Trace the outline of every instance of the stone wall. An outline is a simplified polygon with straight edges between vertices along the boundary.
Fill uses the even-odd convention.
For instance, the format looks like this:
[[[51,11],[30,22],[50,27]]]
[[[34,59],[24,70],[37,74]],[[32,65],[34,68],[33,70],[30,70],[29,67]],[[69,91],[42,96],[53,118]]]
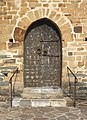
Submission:
[[[32,22],[45,17],[50,19],[57,24],[61,31],[62,35],[62,41],[63,61],[63,67],[62,71],[63,80],[66,81],[67,79],[67,66],[69,66],[79,79],[79,81],[87,82],[86,80],[87,74],[87,60],[86,62],[87,56],[87,8],[87,1],[85,0],[0,0],[0,73],[7,72],[9,76],[5,77],[4,76],[4,80],[8,81],[12,73],[16,68],[17,67],[19,67],[20,72],[18,73],[16,83],[16,87],[20,89],[23,88],[23,47],[24,35],[26,30]]]

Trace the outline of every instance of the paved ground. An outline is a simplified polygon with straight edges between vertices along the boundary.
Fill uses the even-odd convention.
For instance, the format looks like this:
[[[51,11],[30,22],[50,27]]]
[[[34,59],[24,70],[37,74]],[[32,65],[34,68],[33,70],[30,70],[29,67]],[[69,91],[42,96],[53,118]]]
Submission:
[[[82,103],[78,104],[76,108],[70,107],[55,107],[57,108],[51,107],[40,107],[36,108],[24,107],[19,107],[11,108],[4,105],[0,105],[0,120],[87,120],[87,102]]]

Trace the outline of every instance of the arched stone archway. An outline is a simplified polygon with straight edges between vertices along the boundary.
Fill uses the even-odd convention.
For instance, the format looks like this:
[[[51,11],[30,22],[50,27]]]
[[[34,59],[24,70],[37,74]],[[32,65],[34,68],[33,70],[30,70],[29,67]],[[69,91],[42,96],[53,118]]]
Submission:
[[[35,87],[50,86],[52,87],[61,86],[62,67],[62,48],[61,33],[57,25],[52,21],[47,18],[43,18],[43,19],[38,20],[34,22],[30,25],[26,31],[25,35],[24,46],[24,86],[27,87]]]

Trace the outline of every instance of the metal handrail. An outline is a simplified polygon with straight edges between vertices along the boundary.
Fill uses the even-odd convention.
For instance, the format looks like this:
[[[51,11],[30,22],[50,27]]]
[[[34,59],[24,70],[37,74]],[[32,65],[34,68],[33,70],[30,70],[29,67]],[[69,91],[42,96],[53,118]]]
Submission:
[[[10,93],[11,101],[11,108],[12,106],[12,102],[13,92],[12,79],[14,76],[14,75],[18,73],[18,67],[13,73],[11,77],[10,78],[9,82],[10,86],[10,90],[11,94]]]
[[[78,81],[77,77],[76,76],[68,66],[67,65],[67,70],[69,70],[73,76],[74,78],[74,95],[73,100],[74,102],[73,103],[75,108],[76,106],[76,84]],[[69,93],[71,93],[71,89],[70,78],[69,79]],[[68,76],[69,78],[69,73]]]

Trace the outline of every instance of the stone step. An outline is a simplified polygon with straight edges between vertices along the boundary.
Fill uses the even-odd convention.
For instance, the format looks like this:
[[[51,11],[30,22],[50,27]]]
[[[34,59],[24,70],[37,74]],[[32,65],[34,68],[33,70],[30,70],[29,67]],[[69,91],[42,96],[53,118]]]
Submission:
[[[48,106],[59,107],[67,107],[65,106],[69,107],[74,106],[74,103],[72,99],[68,97],[64,97],[61,99],[26,99],[20,98],[20,101],[17,102],[18,107],[19,106],[23,106],[36,107],[44,107]],[[17,104],[12,104],[15,105]]]
[[[28,88],[24,88],[23,92],[21,96],[22,96],[22,98],[19,103],[20,106],[24,106],[39,107],[44,107],[48,106],[59,107],[66,106],[68,105],[67,101],[64,97],[64,95],[63,90],[59,87],[55,88],[49,87],[26,87]],[[68,99],[69,105],[71,104],[72,106],[72,101]]]
[[[54,89],[50,87],[27,87],[29,88],[24,88],[22,95],[21,93],[22,98],[29,99],[41,99],[39,98],[44,99],[54,99],[63,98],[63,92],[61,88],[58,88]]]
[[[16,107],[19,106],[20,102],[22,99],[21,97],[14,97],[12,102],[12,106]]]
[[[44,107],[48,106],[59,107],[63,107],[61,106],[66,107],[66,100],[64,99],[21,99],[19,104],[20,106],[24,106],[37,107]]]

